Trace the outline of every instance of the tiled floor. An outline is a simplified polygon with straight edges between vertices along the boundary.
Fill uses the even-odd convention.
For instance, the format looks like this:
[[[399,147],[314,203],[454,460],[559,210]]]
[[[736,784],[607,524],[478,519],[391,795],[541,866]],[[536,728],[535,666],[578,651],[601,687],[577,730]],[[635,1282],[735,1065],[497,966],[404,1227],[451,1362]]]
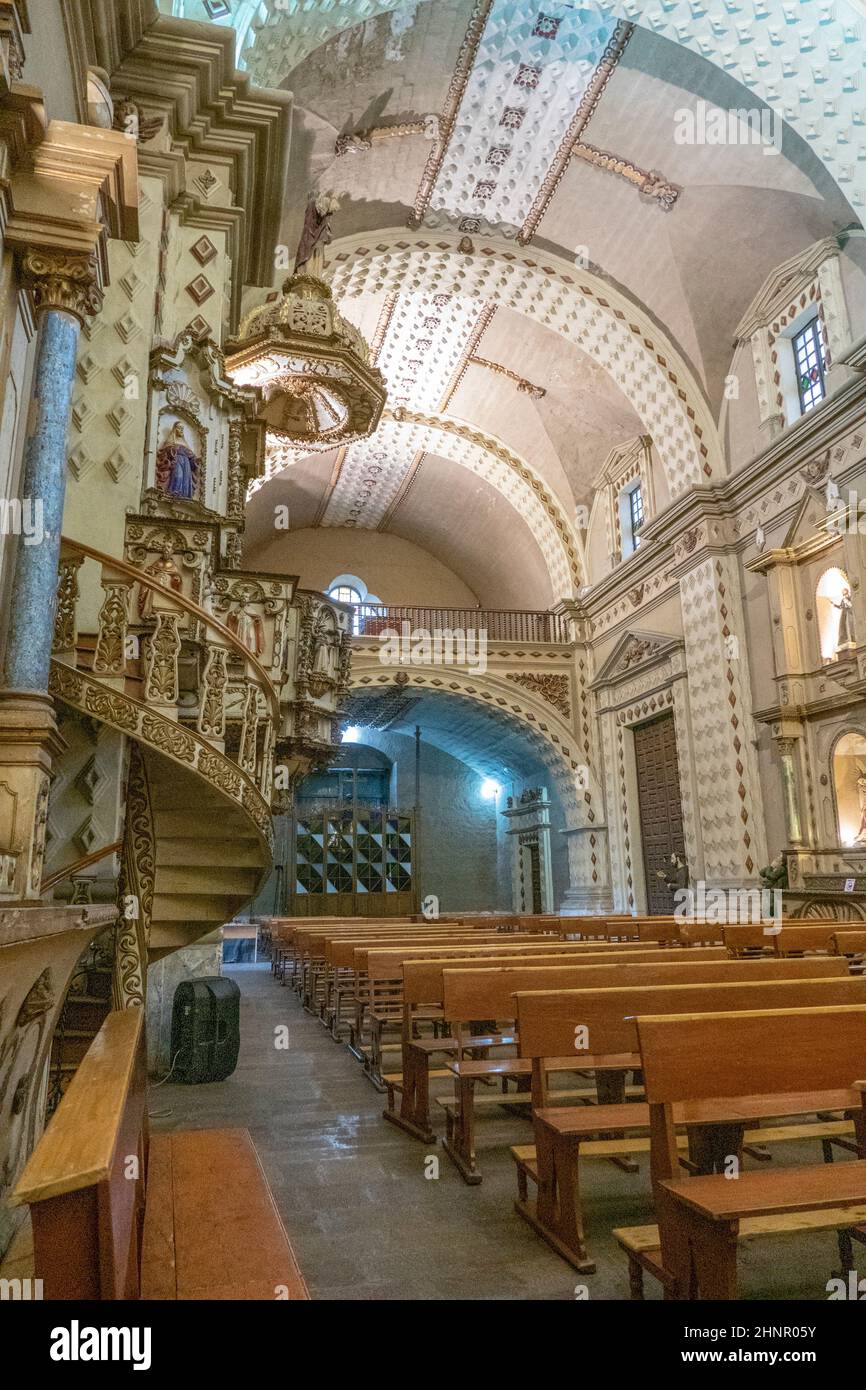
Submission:
[[[510,1116],[480,1121],[478,1141],[483,1183],[466,1187],[441,1148],[419,1144],[381,1119],[384,1100],[365,1079],[357,1062],[301,1009],[291,989],[278,987],[266,966],[240,966],[228,971],[241,988],[241,1053],[237,1070],[226,1082],[200,1086],[163,1085],[150,1091],[153,1128],[243,1126],[252,1133],[312,1297],[323,1299],[467,1299],[574,1300],[576,1285],[585,1284],[591,1299],[627,1299],[628,1283],[624,1257],[608,1234],[612,1227],[651,1220],[646,1164],[632,1177],[608,1163],[587,1164],[584,1191],[590,1244],[599,1268],[593,1276],[581,1276],[550,1250],[514,1212],[515,1176],[508,1145],[532,1140],[528,1123]],[[751,1243],[741,1254],[742,1297],[826,1299],[825,1283],[838,1263],[833,1235]],[[818,1145],[807,1151],[789,1146],[774,1161],[820,1162]],[[425,1178],[425,1160],[431,1153],[439,1157],[439,1179]],[[288,1026],[288,1049],[274,1046],[280,1026]],[[647,1298],[657,1298],[660,1290],[648,1279]],[[866,1255],[861,1246],[857,1264],[866,1267]]]

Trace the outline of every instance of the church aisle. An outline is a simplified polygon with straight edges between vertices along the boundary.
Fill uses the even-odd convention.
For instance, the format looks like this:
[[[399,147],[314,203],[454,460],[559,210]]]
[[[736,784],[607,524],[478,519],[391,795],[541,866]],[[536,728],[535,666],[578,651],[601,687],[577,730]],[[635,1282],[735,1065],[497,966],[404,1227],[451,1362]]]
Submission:
[[[197,1086],[165,1085],[150,1091],[152,1129],[237,1126],[249,1128],[313,1299],[573,1299],[580,1276],[544,1246],[513,1210],[517,1182],[505,1139],[516,1142],[530,1131],[511,1120],[485,1122],[485,1136],[502,1135],[502,1147],[483,1152],[484,1182],[477,1188],[466,1187],[440,1147],[418,1145],[381,1120],[385,1098],[373,1090],[344,1046],[337,1046],[318,1022],[302,1010],[292,990],[279,988],[266,965],[236,967],[226,972],[241,988],[241,1051],[237,1070],[226,1082]],[[599,1272],[592,1277],[592,1297],[626,1298],[629,1290],[623,1258],[613,1242],[598,1241]],[[424,1179],[425,1157],[434,1152],[439,1159],[439,1180]],[[289,1048],[281,1051],[274,1046],[275,1029],[288,1026]],[[617,1172],[614,1185],[625,1193],[629,1179]],[[640,1193],[635,1193],[633,1217],[641,1216]]]
[[[237,966],[225,972],[241,989],[241,1049],[237,1071],[225,1082],[196,1086],[166,1085],[150,1089],[151,1129],[248,1127],[259,1153],[312,1299],[575,1300],[585,1286],[590,1300],[629,1298],[625,1259],[609,1233],[614,1227],[647,1221],[650,1212],[647,1174],[632,1177],[609,1165],[589,1165],[583,1189],[597,1273],[582,1277],[546,1247],[513,1210],[517,1181],[508,1145],[531,1140],[529,1127],[511,1117],[485,1118],[478,1142],[484,1178],[479,1187],[466,1187],[442,1150],[415,1143],[381,1120],[385,1098],[373,1090],[344,1046],[337,1046],[317,1021],[302,1010],[293,991],[277,986],[267,965]],[[835,1239],[827,1235],[752,1243],[741,1249],[741,1298],[821,1298],[836,1262]],[[814,1153],[797,1144],[773,1159],[777,1164],[814,1161]],[[439,1158],[439,1179],[424,1178],[425,1159],[432,1153]],[[658,1299],[661,1289],[648,1277],[644,1297]],[[288,1049],[273,1045],[281,1028],[288,1028]]]

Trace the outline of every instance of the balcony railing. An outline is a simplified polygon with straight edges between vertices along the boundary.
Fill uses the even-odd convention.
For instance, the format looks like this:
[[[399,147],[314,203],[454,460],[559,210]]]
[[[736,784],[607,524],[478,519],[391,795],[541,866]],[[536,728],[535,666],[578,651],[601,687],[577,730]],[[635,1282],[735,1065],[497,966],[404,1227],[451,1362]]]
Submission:
[[[529,610],[490,610],[479,608],[447,608],[408,606],[364,605],[359,607],[356,613],[354,632],[357,637],[378,637],[388,630],[403,635],[402,623],[408,623],[409,629],[432,633],[449,631],[484,632],[489,643],[504,642],[568,644],[572,639],[568,614]]]

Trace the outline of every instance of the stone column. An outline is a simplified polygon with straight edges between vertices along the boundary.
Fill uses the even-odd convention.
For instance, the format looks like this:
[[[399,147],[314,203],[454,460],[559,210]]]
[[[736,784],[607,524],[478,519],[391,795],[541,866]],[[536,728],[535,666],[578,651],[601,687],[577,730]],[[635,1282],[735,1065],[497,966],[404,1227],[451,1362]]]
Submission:
[[[32,408],[24,461],[22,512],[36,523],[20,536],[10,603],[10,619],[0,700],[0,896],[21,900],[39,897],[51,764],[64,746],[58,735],[48,692],[66,478],[66,444],[80,324],[101,304],[93,256],[34,248],[21,254],[22,277],[34,304],[38,325]]]
[[[66,479],[66,438],[69,425],[78,340],[84,318],[99,308],[95,268],[86,257],[31,251],[23,257],[23,275],[34,299],[38,320],[38,332],[30,432],[27,440],[22,487],[25,508],[29,502],[35,516],[42,515],[42,535],[20,537],[10,605],[11,609],[5,661],[4,687],[10,690],[47,692],[48,686]]]

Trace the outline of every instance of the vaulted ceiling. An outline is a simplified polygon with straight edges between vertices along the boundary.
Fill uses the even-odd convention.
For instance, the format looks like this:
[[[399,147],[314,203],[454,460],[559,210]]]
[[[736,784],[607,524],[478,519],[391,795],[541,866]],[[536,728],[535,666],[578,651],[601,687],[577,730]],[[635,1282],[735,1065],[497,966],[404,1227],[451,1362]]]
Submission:
[[[774,0],[750,21],[753,40],[724,47],[729,15],[715,23],[679,0],[643,19],[643,6],[601,8],[536,0],[433,0],[412,4],[247,4],[228,0],[224,21],[237,24],[242,57],[250,72],[293,91],[295,127],[281,238],[294,250],[309,189],[330,190],[342,198],[327,265],[343,313],[362,329],[388,382],[388,409],[376,436],[347,450],[271,457],[272,487],[288,498],[293,525],[383,529],[423,544],[473,588],[520,595],[521,606],[546,606],[580,587],[583,541],[574,519],[610,449],[640,433],[651,435],[669,495],[725,473],[717,426],[736,324],[771,269],[806,246],[856,223],[854,184],[840,150],[847,128],[852,168],[858,132],[844,125],[859,59],[842,21],[852,0],[842,0],[804,51],[802,30]],[[781,104],[791,124],[767,127],[773,142],[715,145],[699,139],[703,111],[754,108],[756,93]],[[805,50],[822,98],[811,104],[802,89]],[[792,87],[786,55],[797,31],[798,87]],[[184,0],[187,17],[203,17],[208,5]]]

